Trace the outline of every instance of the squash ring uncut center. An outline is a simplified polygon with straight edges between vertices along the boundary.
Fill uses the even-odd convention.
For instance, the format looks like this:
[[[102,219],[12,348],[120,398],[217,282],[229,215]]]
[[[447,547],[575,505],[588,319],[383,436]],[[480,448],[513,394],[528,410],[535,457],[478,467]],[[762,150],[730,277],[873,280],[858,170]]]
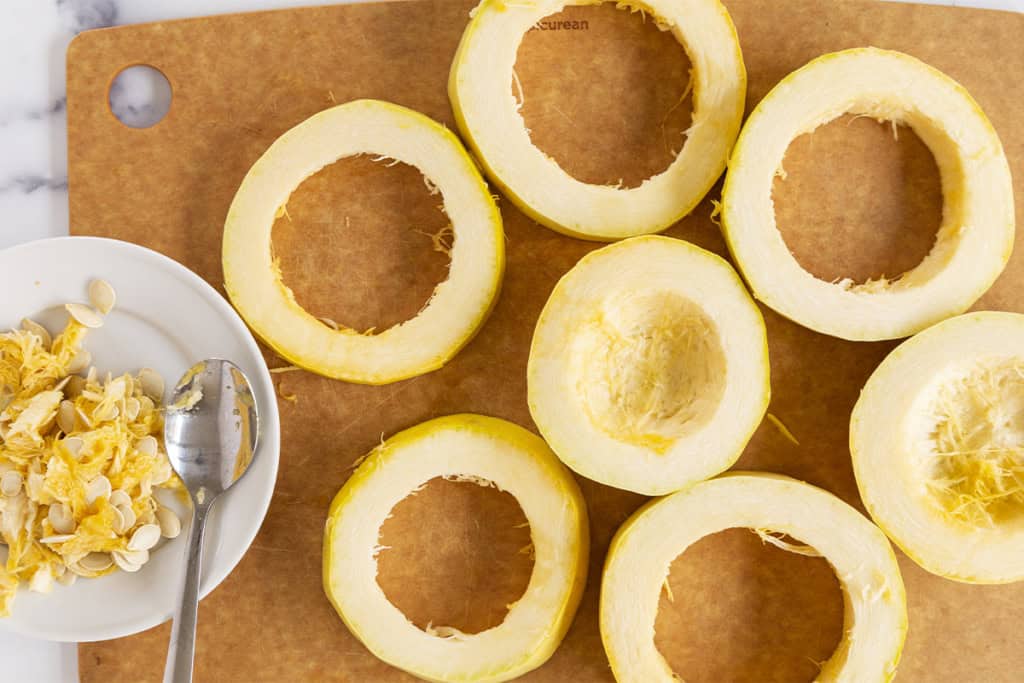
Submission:
[[[873,48],[859,48],[823,55],[786,77],[762,100],[744,125],[731,158],[723,192],[723,231],[733,257],[757,298],[787,318],[815,331],[853,341],[875,341],[910,336],[939,321],[967,310],[993,283],[1007,263],[1013,247],[1015,226],[1013,191],[1009,167],[998,136],[978,104],[960,84],[938,70],[906,54]],[[772,197],[773,183],[792,140],[846,113],[908,124],[932,152],[939,170],[944,200],[943,218],[933,248],[921,263],[905,273],[856,285],[847,280],[831,283],[816,278],[797,262],[778,229]]]
[[[422,678],[435,681],[505,681],[523,674],[545,662],[559,645],[574,617],[586,579],[589,537],[586,507],[575,480],[540,438],[517,425],[495,418],[467,414],[438,418],[398,433],[370,454],[336,496],[329,513],[324,540],[324,590],[351,632],[380,659]],[[516,498],[529,524],[535,564],[525,593],[511,606],[502,624],[481,632],[449,638],[422,631],[388,600],[376,579],[380,528],[397,503],[437,477],[489,482]]]
[[[422,374],[443,366],[471,339],[494,306],[504,269],[504,238],[500,213],[481,175],[454,133],[419,112],[376,100],[358,100],[321,111],[280,136],[252,167],[237,192],[226,219],[223,244],[224,283],[231,300],[255,333],[293,364],[330,377],[359,383],[382,384]],[[437,286],[431,299],[416,317],[373,335],[346,328],[334,330],[300,306],[282,278],[272,251],[271,234],[276,215],[302,181],[340,158],[367,153],[416,166],[440,194],[454,234],[448,278]],[[322,273],[324,280],[337,287],[364,286],[342,272]]]
[[[671,683],[679,681],[654,643],[655,623],[660,595],[674,559],[702,538],[730,528],[745,528],[783,533],[815,549],[832,565],[844,593],[846,608],[844,634],[832,657],[825,663],[815,681],[834,683],[862,683],[866,681],[889,681],[894,676],[907,630],[905,590],[893,550],[884,534],[857,511],[831,493],[789,477],[760,473],[731,473],[646,504],[621,527],[612,541],[603,575],[600,608],[600,628],[604,645],[618,683]]]
[[[873,519],[904,552],[927,571],[949,579],[974,584],[997,584],[1024,580],[1024,527],[1017,488],[1020,475],[1021,384],[1024,364],[1024,314],[981,310],[948,319],[902,343],[886,357],[868,379],[851,414],[849,441],[854,472],[862,500]],[[957,452],[938,440],[943,433],[942,423],[953,424],[954,434],[971,442],[951,441]],[[952,513],[958,507],[969,515],[962,517]],[[997,514],[984,519],[986,510]]]
[[[723,472],[738,459],[763,418],[770,399],[770,361],[764,319],[734,270],[725,260],[690,243],[665,236],[641,236],[606,246],[583,257],[556,285],[537,322],[527,367],[528,404],[537,428],[565,464],[590,480],[647,495],[665,495]],[[665,432],[652,425],[651,415],[666,415],[682,428]],[[698,380],[679,381],[680,368],[701,369]],[[627,352],[609,355],[607,350],[622,342]],[[698,397],[703,401],[700,411],[687,412]],[[614,377],[609,370],[627,369]]]
[[[449,94],[459,127],[491,178],[522,211],[545,226],[568,235],[600,241],[611,241],[664,230],[694,209],[721,174],[740,127],[745,104],[746,74],[737,34],[729,14],[718,0],[635,0],[621,4],[644,11],[671,32],[687,52],[693,67],[693,117],[685,143],[668,168],[632,189],[578,181],[532,143],[512,87],[518,50],[525,34],[546,17],[572,5],[595,4],[586,0],[543,0],[522,3],[503,0],[484,0],[475,10],[458,49],[449,78]]]

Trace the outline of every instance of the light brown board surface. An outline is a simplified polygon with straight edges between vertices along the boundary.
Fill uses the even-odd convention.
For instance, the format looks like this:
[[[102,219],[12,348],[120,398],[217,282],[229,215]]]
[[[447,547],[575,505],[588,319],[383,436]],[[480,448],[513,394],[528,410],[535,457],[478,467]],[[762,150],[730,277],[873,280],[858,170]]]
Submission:
[[[154,248],[184,263],[220,289],[220,236],[228,204],[247,169],[280,133],[335,101],[372,97],[395,101],[454,125],[445,89],[447,70],[472,3],[457,1],[320,8],[200,19],[89,32],[76,39],[67,54],[71,232],[121,238]],[[532,223],[503,200],[509,263],[501,300],[479,336],[443,371],[386,387],[353,386],[298,372],[279,377],[298,402],[281,402],[283,435],[280,474],[270,512],[251,551],[200,609],[197,681],[412,681],[375,659],[343,628],[320,588],[320,542],[327,506],[355,461],[386,435],[434,416],[464,411],[496,415],[532,428],[525,398],[525,365],[534,321],[557,278],[596,245],[557,235]],[[538,143],[578,177],[594,182],[634,182],[662,168],[687,121],[688,103],[673,108],[685,86],[686,59],[671,40],[640,19],[606,6],[569,9],[565,18],[588,22],[585,28],[530,33],[516,67],[527,91],[524,113]],[[689,681],[809,681],[839,636],[841,604],[835,581],[821,562],[763,549],[754,535],[737,531],[706,539],[676,563],[670,580],[676,602],[663,599],[657,638],[671,664]],[[390,323],[416,311],[446,270],[426,235],[445,225],[414,171],[355,159],[334,165],[301,186],[274,231],[287,282],[314,312],[360,327]],[[1024,197],[1023,16],[946,8],[817,0],[729,0],[749,73],[748,111],[782,76],[824,52],[868,44],[904,50],[947,72],[968,87],[1000,132],[1015,176],[1019,224]],[[823,277],[892,274],[915,263],[933,237],[940,210],[932,162],[913,136],[902,130],[899,144],[875,122],[843,120],[793,144],[776,194],[780,226],[804,265]],[[384,543],[398,547],[381,564],[381,584],[413,620],[484,628],[501,618],[501,606],[523,588],[530,566],[515,551],[524,541],[512,502],[469,485],[444,484],[403,503],[384,530]],[[812,333],[766,310],[773,374],[772,409],[801,441],[795,447],[766,422],[739,463],[742,468],[785,473],[827,488],[859,507],[847,446],[847,420],[860,387],[893,343],[853,344]],[[934,578],[900,556],[910,607],[910,632],[898,680],[996,683],[1020,680],[1024,659],[1017,632],[1024,619],[1024,586],[972,587]],[[609,538],[643,498],[580,479],[592,518],[591,576],[577,619],[558,653],[528,681],[612,681],[596,627],[600,568]],[[79,647],[83,682],[159,681],[169,631],[166,625],[130,638]],[[165,71],[175,94],[168,118],[148,131],[127,129],[107,109],[107,86],[117,71],[131,63],[149,63]],[[978,307],[1024,311],[1024,245],[1019,240],[1011,264]],[[706,202],[668,233],[724,254],[724,244]]]

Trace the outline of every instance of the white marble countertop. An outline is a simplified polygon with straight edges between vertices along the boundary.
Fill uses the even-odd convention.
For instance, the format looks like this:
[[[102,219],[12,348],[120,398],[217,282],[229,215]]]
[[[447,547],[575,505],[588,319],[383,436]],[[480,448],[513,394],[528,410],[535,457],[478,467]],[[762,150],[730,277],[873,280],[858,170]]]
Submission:
[[[67,233],[67,191],[64,77],[64,52],[74,34],[93,28],[209,14],[321,4],[313,0],[72,0],[4,0],[0,6],[0,206],[0,248],[35,239]],[[71,683],[78,680],[75,646],[28,640],[0,631],[0,659],[3,679],[28,683]],[[1024,0],[931,0],[941,4],[1024,11]]]

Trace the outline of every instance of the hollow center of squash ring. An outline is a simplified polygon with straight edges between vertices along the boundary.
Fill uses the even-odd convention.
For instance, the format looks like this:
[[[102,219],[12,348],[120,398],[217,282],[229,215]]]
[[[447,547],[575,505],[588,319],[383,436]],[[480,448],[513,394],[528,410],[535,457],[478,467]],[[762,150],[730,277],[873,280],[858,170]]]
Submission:
[[[774,180],[772,197],[776,208],[776,224],[798,264],[818,279],[872,292],[884,287],[923,262],[935,244],[943,216],[943,197],[940,173],[933,153],[911,127],[862,115],[846,114],[794,139],[790,144]]]
[[[723,394],[725,386],[726,361],[715,325],[698,305],[675,292],[656,291],[619,295],[606,300],[598,314],[577,331],[575,355],[581,360],[578,370],[578,387],[588,415],[595,426],[613,438],[660,452],[667,450],[676,440],[700,428],[710,419]]]
[[[530,527],[518,502],[511,494],[498,490],[487,480],[474,477],[450,476],[435,478],[396,505],[380,530],[377,582],[389,600],[417,627],[439,637],[458,639],[464,634],[474,634],[501,625],[513,603],[522,597],[528,587],[534,564]]]
[[[273,254],[278,259],[282,285],[290,289],[299,305],[330,327],[339,326],[367,334],[379,333],[417,316],[432,296],[438,284],[449,278],[449,253],[454,241],[449,219],[442,207],[442,198],[417,167],[365,154],[341,158],[303,181],[290,196],[286,205],[280,208],[272,230]]]
[[[733,528],[705,537],[692,545],[673,561],[660,595],[655,630],[655,644],[669,666],[685,681],[817,681],[821,663],[831,657],[844,634],[844,603],[841,585],[827,559],[787,551],[786,544],[806,549],[799,540],[772,534],[783,547],[772,545],[747,528]]]
[[[565,172],[583,183],[633,188],[668,169],[682,148],[692,121],[691,61],[673,33],[660,27],[656,16],[640,3],[600,2],[583,6],[571,5],[540,20],[523,38],[519,48],[511,87],[533,144],[556,161]],[[560,62],[553,67],[549,55],[558,53]]]
[[[943,383],[938,389],[929,406],[930,441],[919,462],[930,499],[945,515],[972,527],[992,527],[1001,523],[1024,520],[1024,357],[991,359],[976,364]]]

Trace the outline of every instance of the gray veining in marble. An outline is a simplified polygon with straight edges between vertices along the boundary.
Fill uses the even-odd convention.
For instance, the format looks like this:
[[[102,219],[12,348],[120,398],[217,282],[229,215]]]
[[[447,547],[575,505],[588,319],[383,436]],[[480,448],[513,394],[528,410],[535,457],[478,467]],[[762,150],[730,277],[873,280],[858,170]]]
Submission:
[[[71,38],[80,31],[116,24],[119,6],[115,0],[8,0],[0,10],[6,14],[0,24],[0,49],[7,58],[0,61],[0,81],[5,85],[0,95],[0,213],[5,218],[0,232],[0,247],[32,238],[62,234],[67,230],[67,188],[65,135],[66,101],[64,94],[64,53]]]
[[[65,26],[71,33],[75,34],[88,29],[111,26],[117,24],[118,9],[117,3],[113,0],[57,0],[58,11],[66,18]]]

